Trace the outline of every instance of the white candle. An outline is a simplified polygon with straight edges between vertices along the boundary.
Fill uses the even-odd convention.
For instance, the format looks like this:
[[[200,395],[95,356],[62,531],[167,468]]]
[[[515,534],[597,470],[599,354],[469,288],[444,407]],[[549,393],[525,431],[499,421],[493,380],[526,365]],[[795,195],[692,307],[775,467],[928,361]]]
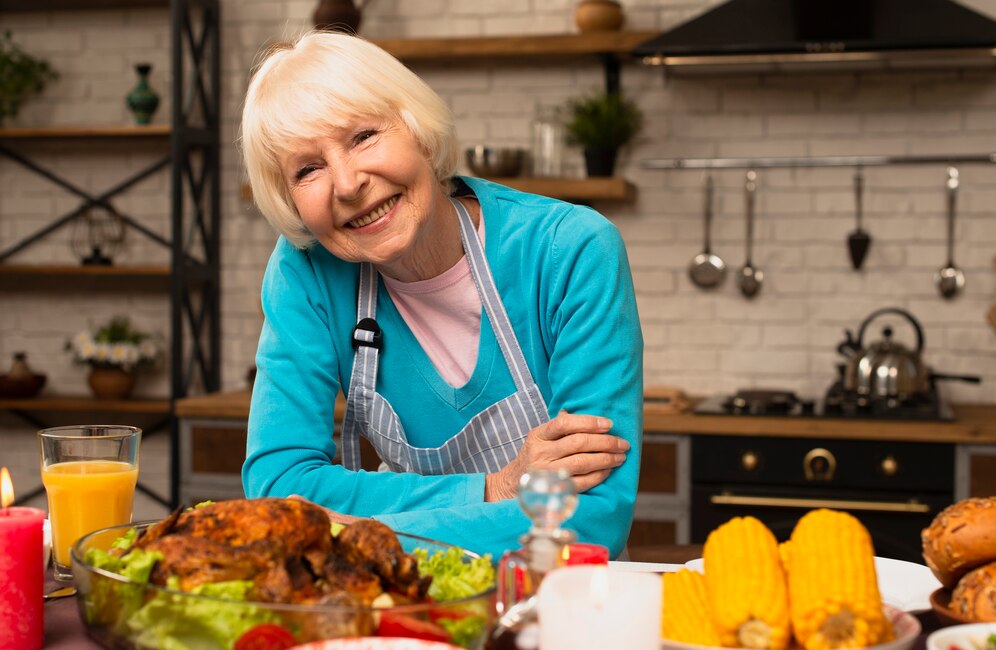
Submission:
[[[628,650],[659,650],[662,611],[661,580],[658,574],[629,572],[609,567],[580,565],[564,567],[551,572],[544,578],[539,590],[538,599],[541,650],[605,650],[624,647]]]

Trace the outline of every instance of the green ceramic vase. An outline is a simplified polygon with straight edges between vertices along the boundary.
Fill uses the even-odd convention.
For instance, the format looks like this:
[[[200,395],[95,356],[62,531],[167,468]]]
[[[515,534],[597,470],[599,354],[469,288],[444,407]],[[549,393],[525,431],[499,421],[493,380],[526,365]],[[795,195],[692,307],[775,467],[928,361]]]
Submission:
[[[126,102],[134,117],[135,123],[141,125],[146,125],[150,123],[151,119],[158,107],[160,100],[159,95],[149,86],[148,77],[152,67],[150,64],[136,64],[135,69],[139,76],[138,84],[126,95]]]

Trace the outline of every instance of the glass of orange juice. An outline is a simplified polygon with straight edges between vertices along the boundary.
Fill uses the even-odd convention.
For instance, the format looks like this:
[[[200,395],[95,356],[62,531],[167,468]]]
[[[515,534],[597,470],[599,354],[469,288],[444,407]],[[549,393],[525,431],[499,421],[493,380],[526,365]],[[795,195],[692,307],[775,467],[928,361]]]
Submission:
[[[44,429],[39,432],[41,451],[41,474],[48,500],[48,513],[52,529],[52,544],[54,575],[57,580],[72,580],[70,548],[81,536],[98,529],[131,522],[134,494],[137,481],[141,429],[122,425],[78,425]]]

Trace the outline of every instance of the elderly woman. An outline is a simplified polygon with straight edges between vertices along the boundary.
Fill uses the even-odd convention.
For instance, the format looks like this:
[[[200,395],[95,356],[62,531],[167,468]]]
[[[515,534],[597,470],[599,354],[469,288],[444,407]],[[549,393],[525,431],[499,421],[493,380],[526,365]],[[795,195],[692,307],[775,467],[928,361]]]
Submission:
[[[300,495],[346,517],[374,517],[398,531],[425,536],[496,555],[516,546],[530,525],[514,498],[519,479],[528,467],[567,468],[581,492],[578,510],[568,524],[583,540],[608,545],[614,557],[623,549],[632,519],[638,474],[642,419],[642,338],[626,252],[617,230],[594,210],[507,188],[478,178],[455,177],[457,143],[450,111],[440,97],[396,59],[369,42],[343,34],[311,33],[290,46],[272,50],[252,78],[242,116],[242,149],[257,206],[281,235],[269,261],[261,293],[265,321],[259,343],[243,482],[248,497]],[[381,456],[381,472],[360,469],[359,436],[366,438]],[[340,390],[347,396],[339,450],[332,437],[335,399]]]

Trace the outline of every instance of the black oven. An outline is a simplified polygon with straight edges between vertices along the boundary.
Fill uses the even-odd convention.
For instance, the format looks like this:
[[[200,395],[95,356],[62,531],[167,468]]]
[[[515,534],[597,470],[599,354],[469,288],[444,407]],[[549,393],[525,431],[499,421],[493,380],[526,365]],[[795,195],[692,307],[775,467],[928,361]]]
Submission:
[[[703,543],[709,532],[732,517],[752,515],[764,522],[781,542],[787,539],[800,516],[813,508],[826,507],[847,511],[859,518],[872,534],[876,555],[921,563],[920,533],[939,511],[954,501],[954,446],[950,444],[827,439],[724,436],[694,436],[692,442],[692,472],[691,534],[693,543]]]

